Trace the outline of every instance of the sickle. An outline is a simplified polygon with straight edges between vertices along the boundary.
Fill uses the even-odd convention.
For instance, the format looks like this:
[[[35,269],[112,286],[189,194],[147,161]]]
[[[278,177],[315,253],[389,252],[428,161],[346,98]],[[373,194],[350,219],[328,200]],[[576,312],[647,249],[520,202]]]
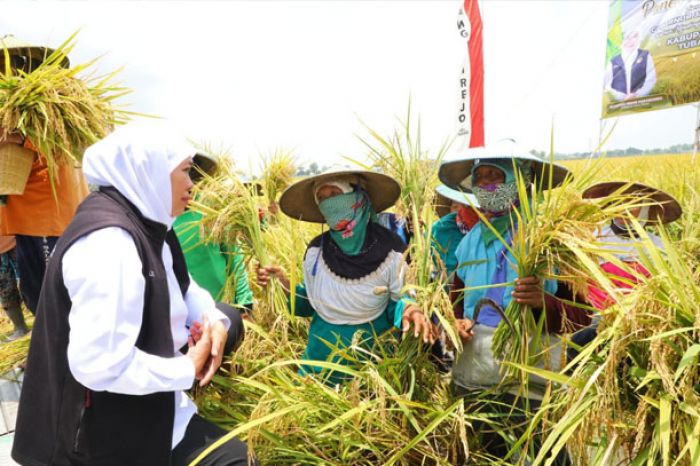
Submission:
[[[506,323],[510,329],[512,333],[516,333],[514,327],[508,318],[505,314],[501,306],[496,303],[495,301],[490,298],[482,298],[478,300],[474,308],[473,318],[473,322],[471,326],[467,331],[468,332],[472,331],[477,322],[480,313],[482,308],[486,306],[492,307]]]

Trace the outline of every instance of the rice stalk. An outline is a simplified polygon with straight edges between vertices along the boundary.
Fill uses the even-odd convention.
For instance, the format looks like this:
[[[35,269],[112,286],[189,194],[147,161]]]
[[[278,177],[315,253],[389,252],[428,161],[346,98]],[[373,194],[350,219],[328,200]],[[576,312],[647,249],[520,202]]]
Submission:
[[[454,347],[461,349],[461,341],[457,336],[450,300],[445,288],[446,273],[435,258],[440,256],[432,239],[432,226],[436,220],[433,201],[438,180],[438,168],[449,146],[444,143],[433,156],[422,148],[420,120],[413,128],[412,124],[411,107],[409,102],[406,118],[390,137],[383,137],[365,125],[370,137],[360,139],[369,150],[368,157],[371,163],[368,167],[355,162],[367,169],[374,169],[391,176],[401,185],[401,194],[394,209],[398,216],[407,220],[409,228],[413,232],[407,250],[408,265],[405,275],[405,293],[420,306],[427,318],[436,318],[443,328]]]
[[[593,202],[581,199],[580,193],[600,169],[596,164],[591,164],[582,174],[578,182],[569,177],[557,188],[541,192],[542,183],[529,183],[514,164],[519,195],[519,206],[511,212],[511,238],[502,238],[482,215],[482,222],[496,233],[507,251],[513,255],[518,277],[540,277],[545,280],[555,280],[566,284],[576,293],[584,295],[591,280],[595,280],[615,298],[619,294],[597,268],[599,261],[619,262],[596,238],[596,228],[615,217],[625,217],[633,206],[644,205],[646,201],[624,196],[620,193],[605,202]],[[500,322],[494,335],[493,346],[495,357],[512,364],[502,364],[503,385],[519,384],[521,393],[527,393],[529,374],[517,367],[543,365],[547,370],[560,365],[550,360],[549,349],[556,341],[551,339],[545,327],[545,311],[536,317],[529,307],[511,300],[504,311],[506,319]],[[545,186],[551,186],[551,170],[540,174]],[[550,163],[553,163],[553,132]]]
[[[132,91],[113,82],[120,70],[102,75],[97,75],[93,69],[97,59],[66,69],[61,64],[75,46],[76,31],[31,73],[11,69],[8,50],[4,49],[6,67],[0,74],[0,127],[18,131],[31,141],[46,162],[53,190],[56,181],[56,165],[80,165],[85,148],[105,137],[116,125],[125,123],[133,113],[127,111],[115,105],[115,101]]]
[[[445,384],[439,384],[435,368],[424,354],[410,363],[398,353],[369,353],[358,346],[342,350],[359,363],[353,366],[318,361],[314,362],[293,359],[279,360],[263,366],[255,373],[235,375],[225,381],[219,378],[214,383],[226,384],[227,393],[241,392],[247,400],[255,400],[247,422],[237,424],[229,435],[243,437],[261,464],[356,465],[392,464],[401,465],[425,464],[430,465],[462,464],[469,453],[458,432],[466,432],[469,417],[464,412],[463,404],[450,398]],[[295,370],[301,363],[318,365],[330,371],[346,373],[354,378],[351,382],[337,386],[329,386],[316,378],[299,376]],[[390,347],[398,344],[391,335],[385,335],[381,346]]]
[[[263,189],[269,203],[276,202],[280,195],[293,181],[294,176],[297,170],[297,157],[290,151],[277,149],[269,156],[263,158],[262,183]]]
[[[202,214],[202,227],[207,236],[205,241],[220,244],[236,245],[245,256],[263,265],[271,264],[271,255],[263,238],[263,229],[256,186],[244,183],[235,173],[231,164],[219,163],[218,173],[214,176],[205,175],[194,189],[194,200],[191,204],[192,209]],[[266,298],[271,305],[270,309],[278,313],[290,314],[287,308],[288,299],[284,290],[277,280],[273,279],[267,288]]]
[[[16,367],[25,362],[27,357],[31,333],[28,334],[12,342],[4,341],[4,337],[8,336],[14,331],[14,327],[10,320],[1,311],[0,316],[0,375],[6,373],[11,369]],[[34,316],[27,312],[24,312],[24,317],[28,328],[31,329],[34,321]]]
[[[664,244],[665,253],[656,250],[642,228],[637,223],[638,233],[650,252],[639,258],[652,275],[604,314],[597,338],[585,348],[577,359],[571,379],[572,383],[562,388],[557,397],[559,418],[548,440],[548,446],[567,443],[577,464],[605,465],[610,458],[628,464],[695,465],[700,457],[698,420],[700,416],[700,366],[698,362],[700,342],[700,261],[674,246],[664,226],[659,228]],[[534,464],[545,464],[549,449],[545,448],[537,457]],[[575,418],[574,426],[565,426]]]

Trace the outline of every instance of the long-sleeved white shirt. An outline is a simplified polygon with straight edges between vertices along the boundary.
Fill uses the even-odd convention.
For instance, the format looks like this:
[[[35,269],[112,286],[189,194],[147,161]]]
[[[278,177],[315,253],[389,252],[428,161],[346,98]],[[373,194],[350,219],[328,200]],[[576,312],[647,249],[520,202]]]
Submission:
[[[178,351],[187,343],[188,335],[187,326],[196,321],[201,322],[205,312],[211,322],[222,320],[228,330],[230,323],[227,317],[217,309],[210,295],[192,280],[184,299],[172,268],[173,260],[169,246],[165,242],[162,253],[169,289],[171,330],[173,342],[173,358],[165,358],[146,353],[134,346],[141,328],[145,286],[141,262],[133,239],[127,231],[116,226],[95,231],[76,241],[63,256],[62,270],[64,282],[72,303],[69,318],[70,333],[67,354],[70,371],[77,381],[92,390],[134,395],[144,395],[157,392],[175,391],[175,411],[172,444],[173,449],[182,439],[189,421],[196,412],[196,406],[183,391],[192,387],[195,374],[194,365],[189,358]]]

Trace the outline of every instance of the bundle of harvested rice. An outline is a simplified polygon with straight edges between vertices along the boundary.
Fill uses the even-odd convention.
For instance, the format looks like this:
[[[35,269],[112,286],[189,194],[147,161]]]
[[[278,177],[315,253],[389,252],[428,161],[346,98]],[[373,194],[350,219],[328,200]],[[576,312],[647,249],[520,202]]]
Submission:
[[[262,186],[269,203],[276,202],[279,196],[292,182],[297,169],[297,162],[296,158],[291,151],[277,150],[270,156],[263,159]]]
[[[114,106],[114,100],[131,91],[111,83],[118,71],[98,76],[91,70],[96,60],[68,68],[64,67],[67,55],[74,49],[76,32],[32,71],[13,70],[10,66],[10,52],[3,48],[6,68],[0,71],[0,127],[18,131],[29,139],[46,161],[52,184],[55,180],[57,164],[80,164],[85,148],[107,135],[115,124],[123,124],[131,113]]]

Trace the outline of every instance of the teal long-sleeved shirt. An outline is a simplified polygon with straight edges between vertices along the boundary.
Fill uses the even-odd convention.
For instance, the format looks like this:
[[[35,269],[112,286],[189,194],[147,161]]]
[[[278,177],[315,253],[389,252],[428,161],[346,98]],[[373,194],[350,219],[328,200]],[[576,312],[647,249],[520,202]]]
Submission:
[[[296,316],[312,318],[309,333],[309,339],[302,359],[310,361],[327,361],[342,364],[349,364],[348,360],[336,355],[331,356],[334,347],[343,348],[350,346],[355,335],[359,333],[363,335],[360,340],[362,346],[370,350],[375,341],[374,335],[380,335],[394,328],[400,328],[405,302],[401,300],[397,301],[390,300],[384,312],[372,321],[358,325],[344,324],[333,324],[326,321],[315,311],[309,300],[305,286],[301,284],[296,286],[294,299],[295,304],[294,311]],[[326,370],[308,363],[299,368],[300,374],[321,374]],[[340,383],[348,378],[343,374],[337,373],[331,373],[326,380],[332,384]]]

